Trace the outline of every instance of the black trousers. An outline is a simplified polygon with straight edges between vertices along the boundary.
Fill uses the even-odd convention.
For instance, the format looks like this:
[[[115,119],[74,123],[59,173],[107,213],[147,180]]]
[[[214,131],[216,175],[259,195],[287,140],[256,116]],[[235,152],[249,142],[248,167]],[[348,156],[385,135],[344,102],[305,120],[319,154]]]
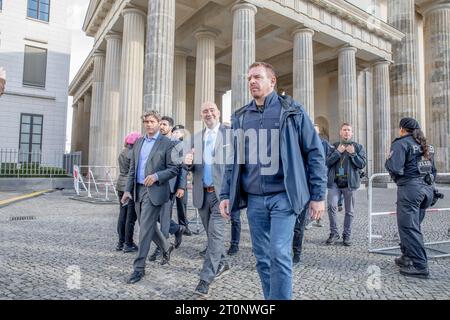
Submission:
[[[133,238],[135,224],[137,217],[135,209],[135,205],[134,200],[130,199],[127,205],[123,206],[120,202],[120,211],[118,219],[117,230],[119,237],[119,242],[124,243],[128,245],[132,245],[134,243]],[[124,193],[124,192],[118,190],[119,199],[121,199]]]
[[[183,197],[181,198],[175,197],[176,201],[177,212],[178,222],[179,225],[188,226],[189,223],[187,217],[187,206],[188,194],[188,190],[186,189]]]
[[[308,216],[308,211],[309,205],[307,205],[303,211],[297,216],[296,222],[294,228],[293,247],[293,253],[296,254],[301,255],[305,227],[308,221],[309,221]]]

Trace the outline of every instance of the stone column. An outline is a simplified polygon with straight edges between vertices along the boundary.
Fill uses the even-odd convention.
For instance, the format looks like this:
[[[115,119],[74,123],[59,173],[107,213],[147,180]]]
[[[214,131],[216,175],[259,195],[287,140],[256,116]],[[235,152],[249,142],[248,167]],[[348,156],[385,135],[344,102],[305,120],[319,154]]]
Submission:
[[[125,8],[122,13],[124,18],[121,67],[120,76],[120,97],[118,146],[119,150],[122,148],[124,138],[130,131],[141,131],[142,126],[140,118],[143,110],[143,86],[144,64],[145,26],[145,13],[139,9],[133,8]]]
[[[375,173],[385,172],[384,164],[390,151],[391,138],[390,107],[390,92],[389,69],[390,61],[378,61],[373,66],[373,126],[374,148],[374,169]]]
[[[174,50],[175,34],[175,0],[148,0],[146,56],[144,74],[144,109],[147,110],[151,109],[159,111],[163,115],[172,114],[173,78]]]
[[[429,142],[434,145],[436,152],[435,161],[440,172],[449,172],[450,168],[449,152],[450,120],[450,1],[444,3],[430,5],[424,12],[424,19],[425,66],[426,72],[425,78],[426,88],[427,132],[427,137]]]
[[[223,95],[227,92],[223,91],[216,90],[215,93],[215,100],[214,100],[219,109],[221,113],[221,117],[222,121],[224,120],[223,117]]]
[[[71,142],[71,152],[76,152],[77,144],[77,134],[78,136],[77,127],[77,118],[78,110],[78,106],[76,103],[72,105],[72,123]]]
[[[116,33],[110,33],[105,37],[107,46],[106,53],[104,86],[103,103],[103,108],[102,117],[100,123],[100,145],[102,157],[102,161],[101,166],[117,166],[119,129],[119,98],[120,76],[121,54],[121,36]]]
[[[100,139],[99,135],[100,127],[100,122],[102,118],[102,113],[103,105],[102,101],[103,97],[103,85],[104,77],[105,57],[105,53],[102,51],[96,51],[93,55],[94,64],[93,75],[92,91],[91,112],[90,125],[89,148],[89,165],[100,165],[101,161],[99,153],[100,153]]]
[[[293,33],[294,40],[293,61],[293,99],[302,104],[314,123],[314,71],[313,48],[313,39],[314,31],[310,29],[298,28]]]
[[[180,48],[176,48],[175,51],[174,68],[173,109],[173,116],[175,124],[179,124],[186,125],[186,73],[187,75],[186,69],[188,50]]]
[[[197,40],[196,61],[195,88],[194,120],[200,120],[201,105],[207,101],[214,101],[215,97],[215,43],[218,33],[216,30],[203,28],[194,33]]]
[[[391,0],[386,3],[388,3],[388,23],[406,35],[401,42],[393,43],[392,49],[393,51],[393,58],[394,63],[391,67],[391,101],[392,105],[391,114],[391,118],[392,132],[393,136],[397,136],[398,125],[402,117],[412,117],[419,120],[418,68],[417,51],[416,25],[415,18],[415,0]]]
[[[249,91],[247,80],[248,69],[251,64],[255,62],[255,17],[257,10],[256,6],[245,2],[239,2],[232,7],[233,21],[232,57],[232,86],[231,109],[232,112],[250,102],[252,98]]]
[[[82,144],[82,164],[84,165],[88,165],[89,163],[89,142],[90,126],[91,104],[91,100],[92,100],[90,91],[84,95],[83,121]]]
[[[353,127],[356,125],[357,117],[357,89],[356,66],[356,55],[357,49],[349,46],[341,48],[338,52],[339,56],[338,76],[339,116],[339,126],[345,122],[350,123]],[[356,134],[356,130],[354,130],[354,138],[357,139]]]
[[[83,99],[79,99],[77,103],[77,120],[76,125],[77,129],[76,144],[76,150],[79,151],[83,151],[83,132],[85,128],[84,117],[84,101]],[[81,156],[84,157],[84,155]]]

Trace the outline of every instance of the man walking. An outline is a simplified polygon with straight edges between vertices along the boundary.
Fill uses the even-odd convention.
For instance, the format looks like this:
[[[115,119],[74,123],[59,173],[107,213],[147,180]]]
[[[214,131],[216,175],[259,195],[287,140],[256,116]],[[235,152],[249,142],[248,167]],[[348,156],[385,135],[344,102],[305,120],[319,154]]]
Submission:
[[[223,217],[229,217],[229,212],[241,208],[246,207],[256,265],[261,281],[265,299],[292,299],[292,260],[291,253],[294,225],[297,217],[309,201],[309,210],[314,220],[320,218],[324,210],[324,201],[326,185],[326,174],[325,161],[320,140],[309,117],[300,105],[287,96],[280,96],[274,90],[277,80],[274,69],[269,63],[257,62],[250,66],[247,77],[249,87],[253,100],[247,105],[235,112],[232,117],[232,121],[234,154],[232,164],[227,166],[226,177],[222,187],[220,210]]]

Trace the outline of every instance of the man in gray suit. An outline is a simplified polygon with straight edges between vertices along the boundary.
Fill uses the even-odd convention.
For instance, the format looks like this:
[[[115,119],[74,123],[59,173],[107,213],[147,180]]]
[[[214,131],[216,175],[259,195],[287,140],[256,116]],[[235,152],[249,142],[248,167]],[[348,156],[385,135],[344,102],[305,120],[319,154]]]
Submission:
[[[121,201],[122,203],[126,203],[129,198],[135,199],[135,206],[140,226],[139,239],[139,249],[136,257],[134,261],[134,271],[126,283],[135,283],[141,280],[145,274],[145,261],[150,249],[150,245],[152,240],[163,250],[163,260],[161,264],[165,264],[169,262],[171,253],[174,247],[170,245],[157,226],[157,221],[164,204],[169,200],[170,192],[169,180],[177,175],[180,167],[173,161],[171,152],[174,146],[173,142],[159,133],[159,123],[161,119],[160,114],[156,111],[147,111],[142,117],[144,125],[146,131],[146,135],[138,140],[135,144],[131,153],[130,169],[127,186]]]
[[[194,155],[195,148],[185,156],[185,164],[188,169],[193,172],[193,205],[198,209],[204,228],[207,233],[208,243],[203,266],[200,276],[200,281],[194,292],[200,295],[206,296],[209,290],[209,286],[211,282],[230,270],[225,256],[224,235],[226,221],[221,215],[219,209],[219,194],[221,189],[225,168],[224,156],[226,155],[227,139],[226,140],[227,128],[220,123],[220,112],[214,102],[205,102],[201,108],[201,116],[206,128],[194,136],[194,142],[192,146],[198,146],[201,150]]]

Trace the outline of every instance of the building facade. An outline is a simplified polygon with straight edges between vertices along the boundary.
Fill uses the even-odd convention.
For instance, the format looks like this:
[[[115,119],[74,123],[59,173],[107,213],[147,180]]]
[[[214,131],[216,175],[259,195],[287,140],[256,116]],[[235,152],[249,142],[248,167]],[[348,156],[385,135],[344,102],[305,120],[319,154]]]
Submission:
[[[87,35],[95,38],[93,49],[70,86],[70,95],[74,96],[72,150],[89,150],[84,163],[114,166],[123,137],[131,130],[141,130],[140,116],[143,109],[156,109],[165,115],[172,115],[177,123],[184,123],[193,132],[202,101],[215,100],[220,109],[223,94],[231,89],[231,109],[237,109],[250,101],[246,81],[247,67],[256,60],[270,62],[278,72],[278,90],[286,92],[304,105],[311,118],[323,128],[330,140],[337,140],[340,123],[349,122],[355,127],[355,138],[367,148],[369,162],[368,173],[381,172],[400,118],[407,115],[418,118],[438,151],[438,166],[447,171],[449,125],[450,1],[400,0],[369,0],[363,1],[317,0],[91,0],[83,28]],[[84,114],[86,104],[90,109],[90,115]],[[361,1],[368,7],[361,8]]]
[[[51,1],[47,0],[1,0],[0,5],[0,65],[5,69],[7,81],[5,94],[0,98],[0,148],[20,150],[25,154],[29,152],[38,153],[42,155],[28,160],[37,161],[47,165],[61,165],[62,157],[65,147],[66,124],[70,59],[70,33],[67,27],[67,5],[66,0]]]

